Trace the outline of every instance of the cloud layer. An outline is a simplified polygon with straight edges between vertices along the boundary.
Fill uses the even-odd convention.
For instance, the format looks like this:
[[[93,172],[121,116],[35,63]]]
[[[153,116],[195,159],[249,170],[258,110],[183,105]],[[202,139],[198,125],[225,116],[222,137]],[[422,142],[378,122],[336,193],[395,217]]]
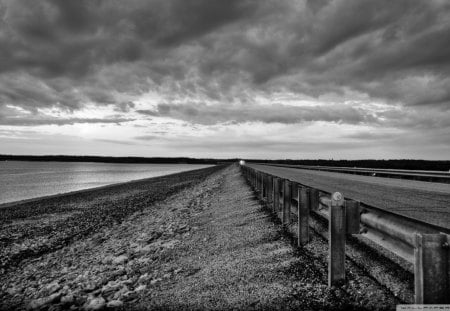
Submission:
[[[138,136],[153,135],[152,120],[157,119],[167,122],[200,126],[208,133],[208,127],[216,125],[229,126],[252,123],[298,125],[324,122],[354,129],[352,133],[343,135],[342,139],[361,137],[369,130],[369,139],[379,139],[380,147],[385,143],[377,133],[385,127],[398,134],[413,135],[419,131],[424,140],[450,133],[450,14],[450,2],[442,0],[401,0],[397,1],[347,0],[227,0],[128,0],[89,1],[79,0],[0,0],[0,126],[9,127],[51,125],[69,125],[77,123],[126,125],[132,121],[148,129],[148,133],[131,134],[122,141]],[[95,137],[107,141],[111,137]]]

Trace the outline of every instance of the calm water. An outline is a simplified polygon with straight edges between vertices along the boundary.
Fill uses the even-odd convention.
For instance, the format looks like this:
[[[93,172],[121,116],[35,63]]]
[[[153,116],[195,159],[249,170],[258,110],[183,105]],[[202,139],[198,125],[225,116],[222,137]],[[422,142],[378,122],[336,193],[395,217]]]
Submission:
[[[17,161],[0,161],[0,204],[10,202],[84,189],[133,180],[170,174],[173,173],[197,169],[209,166],[210,165],[172,164],[126,164],[61,162],[39,162]]]

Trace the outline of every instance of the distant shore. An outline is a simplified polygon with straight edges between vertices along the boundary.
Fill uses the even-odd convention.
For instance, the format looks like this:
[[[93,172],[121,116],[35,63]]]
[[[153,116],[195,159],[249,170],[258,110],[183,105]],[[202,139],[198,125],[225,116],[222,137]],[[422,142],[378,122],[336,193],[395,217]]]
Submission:
[[[10,155],[0,154],[0,161],[35,161],[52,162],[77,162],[112,163],[122,163],[145,164],[219,164],[225,162],[229,163],[239,161],[236,159],[222,159],[200,158],[178,157],[122,157],[100,156],[88,156],[66,155]]]
[[[249,162],[297,165],[305,165],[324,166],[387,169],[417,170],[436,171],[444,171],[448,172],[450,169],[450,160],[435,160],[413,159],[369,159],[349,160],[341,159],[337,160],[331,159],[262,159],[240,158],[230,158],[226,159],[208,158],[172,157],[123,157],[101,156],[54,155],[10,155],[0,154],[0,161],[45,161],[68,162],[91,162],[114,163],[156,164],[167,164],[171,163],[182,164],[211,164],[238,163],[241,159]]]

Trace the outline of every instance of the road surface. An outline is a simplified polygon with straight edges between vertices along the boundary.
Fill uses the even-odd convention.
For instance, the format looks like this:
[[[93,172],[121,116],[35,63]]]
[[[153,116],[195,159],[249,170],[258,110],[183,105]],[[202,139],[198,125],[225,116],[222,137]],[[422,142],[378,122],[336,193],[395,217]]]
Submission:
[[[442,227],[450,228],[450,185],[447,184],[396,179],[328,172],[299,169],[289,167],[279,167],[247,163],[247,165],[256,169],[273,175],[292,180],[311,187],[330,192],[340,191],[345,197],[360,201],[369,205],[381,208],[434,224]]]

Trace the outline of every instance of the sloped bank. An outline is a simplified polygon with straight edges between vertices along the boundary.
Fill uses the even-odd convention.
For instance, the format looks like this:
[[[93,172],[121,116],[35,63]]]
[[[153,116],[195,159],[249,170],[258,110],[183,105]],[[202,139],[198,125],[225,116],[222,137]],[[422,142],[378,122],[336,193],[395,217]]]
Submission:
[[[15,204],[0,208],[0,278],[5,271],[27,258],[34,258],[62,247],[76,240],[92,234],[103,227],[119,223],[126,217],[149,206],[153,203],[181,190],[187,187],[197,184],[207,176],[223,168],[223,166],[212,167],[135,181],[79,191]]]
[[[328,289],[326,285],[326,261],[310,252],[297,252],[281,233],[280,226],[272,222],[269,215],[261,208],[235,166],[213,174],[204,181],[175,194],[162,201],[156,202],[124,219],[121,223],[106,227],[57,251],[51,252],[33,260],[26,260],[14,271],[10,271],[3,276],[0,300],[2,309],[84,309],[92,310],[109,309],[143,310],[216,309],[255,309],[259,310],[286,309],[316,310],[333,309],[395,309],[396,299],[375,282],[356,269],[352,271],[352,283],[346,288]]]

